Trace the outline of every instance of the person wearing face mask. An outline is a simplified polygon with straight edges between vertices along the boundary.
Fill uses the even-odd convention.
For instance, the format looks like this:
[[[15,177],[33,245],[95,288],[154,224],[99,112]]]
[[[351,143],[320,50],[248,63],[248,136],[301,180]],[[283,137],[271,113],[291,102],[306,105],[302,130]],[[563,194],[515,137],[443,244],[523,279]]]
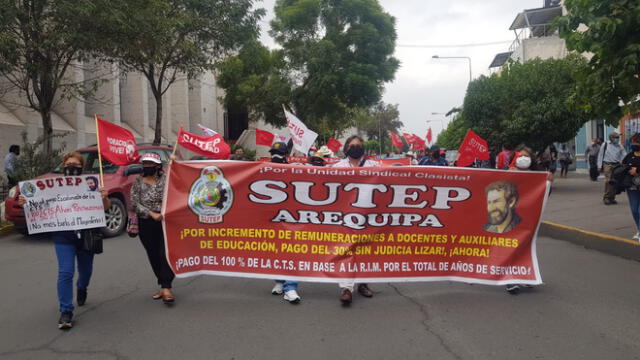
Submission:
[[[343,149],[346,157],[333,165],[333,167],[375,167],[380,165],[376,162],[371,160],[365,159],[364,152],[363,139],[357,135],[353,135],[346,140]],[[356,283],[352,281],[345,281],[338,284],[341,290],[340,302],[345,306],[351,305],[352,300],[352,294]],[[360,283],[357,288],[358,292],[363,296],[369,298],[373,296],[373,293],[366,283]]]
[[[604,205],[609,205],[618,204],[615,199],[616,193],[614,185],[610,183],[613,168],[625,157],[625,150],[619,143],[619,134],[613,131],[609,136],[610,141],[601,146],[598,154],[597,163],[598,168],[605,176],[605,186],[603,199]]]
[[[433,145],[430,150],[431,154],[430,156],[425,156],[420,160],[419,165],[428,166],[449,166],[448,162],[445,158],[441,156],[441,152],[439,146]]]
[[[272,295],[283,295],[283,299],[292,304],[298,304],[301,300],[301,298],[297,292],[298,286],[298,282],[289,280],[275,280],[275,283],[271,291]],[[287,160],[288,150],[287,144],[283,142],[275,142],[269,151],[271,155],[271,162],[275,163],[288,164]]]
[[[509,170],[522,171],[545,171],[544,167],[536,162],[533,157],[533,151],[529,148],[523,145],[521,145],[516,149],[514,157],[510,165]],[[533,287],[531,285],[509,284],[506,287],[506,291],[511,294],[517,294],[522,287],[531,288]],[[553,181],[553,174],[547,169],[547,180],[551,182]]]
[[[58,264],[57,292],[59,303],[60,316],[57,327],[62,330],[73,328],[73,280],[75,273],[75,267],[76,261],[78,273],[76,297],[77,305],[81,306],[85,305],[87,298],[87,292],[93,269],[94,254],[82,249],[83,240],[81,236],[82,232],[70,230],[51,232]],[[70,152],[63,157],[63,176],[75,176],[82,175],[85,161],[82,155],[78,152]],[[111,205],[106,189],[100,188],[104,208],[108,209]],[[18,204],[23,205],[27,202],[24,196],[20,195]]]
[[[271,156],[271,162],[276,163],[288,163],[287,160],[288,148],[286,143],[278,141],[280,142],[278,142],[273,143],[273,144],[269,151],[269,152]]]
[[[165,304],[172,304],[175,300],[172,290],[172,282],[175,276],[167,261],[163,230],[161,209],[166,177],[162,169],[162,161],[158,154],[149,151],[141,157],[143,172],[141,176],[136,179],[132,187],[130,196],[132,207],[138,218],[138,233],[142,244],[147,254],[149,262],[156,277],[160,290],[153,294],[152,299],[157,300],[162,299]]]
[[[333,155],[332,151],[325,146],[322,146],[319,150],[315,151],[309,158],[309,164],[313,166],[325,166],[326,164],[325,159],[326,157],[330,157]]]
[[[629,201],[632,216],[636,226],[636,234],[631,238],[634,240],[640,240],[640,134],[638,132],[630,138],[632,152],[631,150],[622,160],[622,164],[628,166],[629,168],[628,174],[632,176],[631,187],[627,188],[626,191]]]

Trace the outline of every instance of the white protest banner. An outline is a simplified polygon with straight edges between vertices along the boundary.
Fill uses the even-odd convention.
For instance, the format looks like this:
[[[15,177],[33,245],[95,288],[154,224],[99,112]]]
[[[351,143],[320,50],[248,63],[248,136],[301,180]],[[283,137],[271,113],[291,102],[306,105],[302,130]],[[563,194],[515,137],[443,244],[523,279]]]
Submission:
[[[27,199],[24,208],[25,216],[29,234],[58,231],[77,230],[90,228],[105,227],[104,209],[100,192],[98,190],[99,183],[97,176],[85,175],[83,176],[60,176],[19,182],[20,193]]]
[[[283,107],[293,144],[294,149],[299,151],[306,155],[308,153],[309,149],[317,138],[318,134],[307,128],[305,124],[293,114],[288,111]]]

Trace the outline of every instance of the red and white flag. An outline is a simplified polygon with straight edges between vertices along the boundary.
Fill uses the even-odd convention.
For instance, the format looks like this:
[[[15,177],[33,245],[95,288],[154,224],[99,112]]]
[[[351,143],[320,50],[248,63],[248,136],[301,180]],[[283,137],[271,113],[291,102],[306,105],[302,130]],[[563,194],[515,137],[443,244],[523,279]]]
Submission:
[[[416,150],[426,150],[426,144],[424,140],[420,137],[414,134],[412,134],[413,138],[413,149]]]
[[[299,119],[295,115],[288,111],[283,107],[284,111],[294,148],[304,154],[308,153],[309,149],[315,141],[318,135],[318,134],[311,130],[307,128],[305,124]]]
[[[429,127],[426,137],[427,142],[430,144],[432,143],[432,131],[431,127]]]
[[[457,167],[465,167],[473,164],[476,158],[480,160],[489,160],[490,156],[489,155],[487,142],[470,129],[469,129],[465,137],[458,150],[459,158],[458,156]]]
[[[334,138],[332,138],[327,142],[326,146],[333,152],[336,153],[342,148],[343,144],[338,140]]]
[[[212,136],[217,134],[219,133],[211,129],[200,124],[198,124],[198,126],[204,136]]]
[[[266,146],[270,147],[273,143],[275,138],[274,134],[268,131],[262,130],[257,128],[255,129],[256,139],[256,145]]]
[[[230,155],[230,148],[221,135],[217,134],[206,137],[196,135],[183,130],[181,126],[178,136],[178,144],[189,150],[212,159],[228,159]]]
[[[399,150],[401,150],[404,145],[404,144],[401,139],[400,136],[393,132],[389,131],[388,132],[391,138],[391,142],[393,146],[397,148]]]
[[[113,164],[123,166],[137,162],[139,158],[135,137],[130,131],[122,127],[102,119],[96,118],[96,127],[99,146],[101,156]]]

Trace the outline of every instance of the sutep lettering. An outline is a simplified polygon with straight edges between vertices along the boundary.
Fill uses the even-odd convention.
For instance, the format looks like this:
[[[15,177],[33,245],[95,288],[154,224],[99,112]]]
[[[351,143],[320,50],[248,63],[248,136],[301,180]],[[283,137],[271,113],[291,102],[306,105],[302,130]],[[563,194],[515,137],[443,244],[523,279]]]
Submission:
[[[452,208],[452,203],[465,201],[471,197],[471,193],[468,189],[461,187],[435,186],[430,189],[425,185],[419,184],[413,185],[350,183],[328,182],[320,185],[307,181],[293,181],[289,183],[278,180],[261,180],[250,183],[249,201],[260,204],[277,204],[285,202],[290,196],[287,190],[292,188],[291,194],[296,202],[303,205],[316,207],[336,204],[345,193],[355,191],[355,201],[351,202],[350,206],[359,209],[389,208],[394,209],[419,209],[430,208],[436,210],[447,210]],[[282,208],[271,221],[275,222],[298,223],[306,223],[322,225],[337,225],[355,229],[363,229],[367,227],[399,226],[406,227],[416,226],[423,227],[444,227],[435,214],[399,213],[346,213],[335,211],[298,210],[296,215]],[[325,189],[313,191],[327,194],[323,199],[316,200],[311,197],[312,188],[323,187]],[[381,196],[385,193],[391,193],[391,199]],[[432,200],[424,197],[429,196],[433,193]]]
[[[219,153],[221,149],[217,146],[221,143],[221,138],[217,137],[211,140],[204,141],[193,137],[188,134],[184,133],[182,135],[182,141],[193,145],[205,151],[213,153]]]

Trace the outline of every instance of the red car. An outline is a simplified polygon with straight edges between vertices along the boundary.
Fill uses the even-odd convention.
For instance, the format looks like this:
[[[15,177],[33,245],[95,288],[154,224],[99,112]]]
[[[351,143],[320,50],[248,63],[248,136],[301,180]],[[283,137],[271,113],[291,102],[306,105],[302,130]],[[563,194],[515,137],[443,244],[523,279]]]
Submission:
[[[111,207],[105,212],[106,218],[106,227],[102,230],[106,238],[119,235],[125,230],[127,222],[127,210],[129,206],[129,201],[130,190],[137,175],[142,173],[142,167],[139,163],[126,166],[116,166],[103,159],[104,186],[111,201]],[[5,202],[5,219],[13,223],[17,231],[23,234],[27,234],[27,230],[23,208],[18,203],[19,190],[16,185],[10,190]],[[84,156],[85,162],[83,174],[99,174],[97,147],[93,146],[77,150]],[[149,152],[157,152],[165,165],[174,149],[169,145],[160,145],[138,144],[138,151],[140,155]],[[62,173],[61,164],[52,171],[37,178],[45,178],[55,176]],[[176,151],[176,158],[181,159],[180,153]]]

